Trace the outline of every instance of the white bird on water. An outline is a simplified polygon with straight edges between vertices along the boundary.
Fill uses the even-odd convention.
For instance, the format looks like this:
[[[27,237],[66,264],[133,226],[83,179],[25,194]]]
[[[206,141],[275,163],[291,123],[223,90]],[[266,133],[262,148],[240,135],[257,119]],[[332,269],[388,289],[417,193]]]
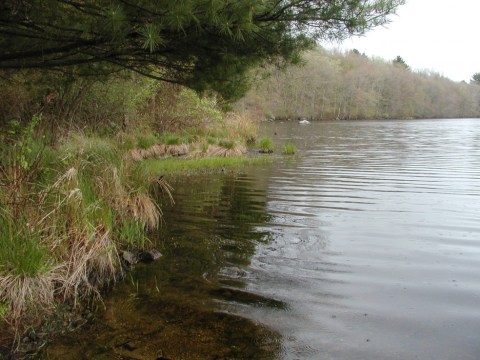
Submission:
[[[311,124],[311,122],[305,119],[303,119],[299,121],[299,124]]]

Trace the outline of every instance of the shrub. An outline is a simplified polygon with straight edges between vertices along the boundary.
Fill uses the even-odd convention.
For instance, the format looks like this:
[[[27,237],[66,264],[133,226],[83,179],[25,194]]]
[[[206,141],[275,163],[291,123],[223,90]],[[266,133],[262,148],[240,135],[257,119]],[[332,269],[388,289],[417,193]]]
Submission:
[[[210,124],[216,124],[215,126],[222,123],[224,115],[218,104],[216,96],[200,96],[193,90],[176,85],[170,84],[164,84],[158,90],[156,95],[149,105],[147,113],[154,114],[155,122],[153,125],[158,132],[166,132],[164,131],[176,132],[193,129],[200,134],[205,135],[209,130]]]
[[[183,128],[193,127],[203,129],[210,123],[217,123],[223,121],[223,113],[219,108],[217,102],[217,98],[213,96],[207,96],[201,97],[194,91],[185,87],[180,93],[177,100],[178,102],[176,107],[175,116],[179,122],[183,124]]]

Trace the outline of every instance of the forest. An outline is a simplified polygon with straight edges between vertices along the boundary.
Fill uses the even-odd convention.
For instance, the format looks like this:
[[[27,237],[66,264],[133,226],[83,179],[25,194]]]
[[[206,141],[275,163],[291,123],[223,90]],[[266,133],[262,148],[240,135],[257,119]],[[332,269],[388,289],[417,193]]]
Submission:
[[[303,117],[316,120],[349,119],[403,119],[480,117],[480,87],[474,76],[469,84],[464,82],[455,82],[436,73],[427,71],[419,72],[412,71],[400,56],[390,61],[377,58],[368,58],[357,50],[346,52],[318,48],[305,55],[303,63],[298,66],[291,66],[284,69],[269,68],[257,73],[257,80],[254,87],[239,104],[239,108],[252,110],[268,118],[282,119]]]

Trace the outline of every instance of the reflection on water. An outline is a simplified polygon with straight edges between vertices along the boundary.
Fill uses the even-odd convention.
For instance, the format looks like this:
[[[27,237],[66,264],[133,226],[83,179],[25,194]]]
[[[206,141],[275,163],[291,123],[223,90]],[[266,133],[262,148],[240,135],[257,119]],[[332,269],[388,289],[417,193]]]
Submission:
[[[242,175],[198,175],[179,179],[174,183],[177,206],[165,211],[165,225],[157,237],[164,256],[156,265],[137,267],[128,283],[119,286],[106,300],[107,310],[84,331],[62,339],[47,349],[46,354],[55,358],[89,349],[85,358],[131,358],[210,359],[423,359],[480,359],[480,353],[480,141],[480,120],[431,120],[425,121],[371,121],[314,123],[310,126],[301,126],[296,123],[270,124],[265,128],[278,142],[293,141],[301,151],[297,159],[281,161],[269,168],[252,168]]]
[[[256,229],[257,225],[269,222],[271,217],[266,213],[265,180],[254,183],[252,179],[238,174],[223,175],[189,176],[171,181],[175,189],[176,206],[164,209],[164,225],[157,234],[151,234],[163,256],[158,262],[137,267],[129,274],[126,282],[118,285],[105,299],[105,310],[99,312],[97,319],[80,331],[65,336],[48,346],[41,356],[46,359],[257,359],[276,359],[280,357],[280,336],[277,332],[228,310],[228,305],[233,302],[244,306],[263,307],[284,311],[286,306],[283,302],[242,290],[245,284],[234,276],[248,266],[258,244],[268,241],[268,232]]]

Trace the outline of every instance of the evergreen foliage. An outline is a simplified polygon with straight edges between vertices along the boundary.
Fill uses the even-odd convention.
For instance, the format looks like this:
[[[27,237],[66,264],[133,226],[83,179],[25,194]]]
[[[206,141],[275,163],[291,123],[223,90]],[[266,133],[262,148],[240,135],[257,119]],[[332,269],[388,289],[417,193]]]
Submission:
[[[480,85],[480,72],[476,73],[472,76],[471,83]]]
[[[391,62],[395,65],[403,68],[407,70],[411,69],[410,68],[405,61],[401,56],[398,56]]]
[[[66,72],[75,76],[96,76],[111,73],[126,68],[156,79],[187,85],[197,90],[213,89],[227,98],[238,98],[248,89],[247,73],[252,67],[268,62],[293,63],[297,61],[299,52],[311,47],[317,39],[341,39],[353,34],[361,34],[370,28],[387,22],[386,16],[394,11],[404,0],[196,0],[85,0],[81,1],[63,0],[5,0],[0,3],[0,69],[45,69]]]

